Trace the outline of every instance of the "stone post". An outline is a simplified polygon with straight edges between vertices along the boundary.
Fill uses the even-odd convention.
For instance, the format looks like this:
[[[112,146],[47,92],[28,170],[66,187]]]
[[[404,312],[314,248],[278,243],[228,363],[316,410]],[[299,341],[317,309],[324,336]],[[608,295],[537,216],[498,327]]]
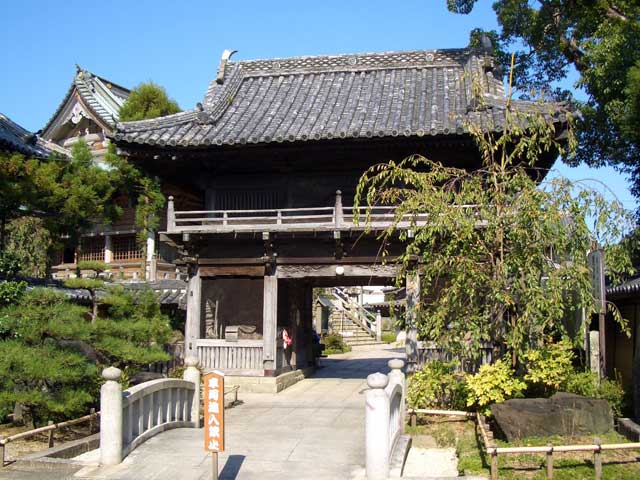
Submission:
[[[367,376],[367,383],[369,387],[365,394],[365,435],[366,457],[366,474],[367,480],[387,480],[389,472],[389,425],[390,401],[385,389],[389,382],[389,378],[381,373],[375,373]]]
[[[388,365],[391,370],[388,376],[389,380],[389,384],[399,384],[402,388],[401,410],[400,429],[401,433],[405,433],[406,417],[406,380],[402,369],[406,363],[400,359],[393,359],[388,362]]]
[[[176,229],[175,214],[174,197],[169,195],[167,205],[167,231],[170,233]]]
[[[336,193],[334,210],[335,218],[334,216],[335,223],[335,227],[339,229],[342,225],[344,220],[344,214],[342,202],[342,194],[340,190],[337,190]]]
[[[183,374],[183,379],[192,382],[195,386],[191,409],[190,418],[194,425],[194,428],[200,428],[200,372],[197,367],[198,361],[196,357],[190,356],[185,359],[185,364],[186,368]]]
[[[600,376],[600,336],[598,331],[589,331],[589,337],[590,347],[589,358],[590,370]]]
[[[105,238],[104,259],[104,264],[108,264],[112,263],[113,259],[112,243],[112,239],[111,235],[106,235]]]
[[[406,345],[407,373],[412,374],[416,372],[418,360],[417,327],[417,312],[420,300],[420,278],[417,270],[407,273],[406,280],[406,323]]]
[[[100,397],[100,463],[103,465],[115,465],[120,464],[122,460],[123,434],[123,405],[122,386],[118,381],[122,373],[120,369],[113,367],[109,367],[103,370],[102,375],[106,382],[101,386]]]
[[[382,319],[381,312],[378,310],[376,313],[376,339],[379,343],[382,339]]]

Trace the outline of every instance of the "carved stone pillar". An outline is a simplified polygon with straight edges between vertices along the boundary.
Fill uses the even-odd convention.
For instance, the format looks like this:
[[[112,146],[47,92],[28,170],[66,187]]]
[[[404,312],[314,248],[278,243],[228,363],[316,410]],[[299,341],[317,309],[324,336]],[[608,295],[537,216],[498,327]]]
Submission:
[[[188,286],[187,309],[187,315],[185,327],[185,358],[190,356],[197,357],[196,344],[196,340],[200,338],[201,326],[201,299],[202,281],[198,267],[196,265],[195,271],[191,277]]]

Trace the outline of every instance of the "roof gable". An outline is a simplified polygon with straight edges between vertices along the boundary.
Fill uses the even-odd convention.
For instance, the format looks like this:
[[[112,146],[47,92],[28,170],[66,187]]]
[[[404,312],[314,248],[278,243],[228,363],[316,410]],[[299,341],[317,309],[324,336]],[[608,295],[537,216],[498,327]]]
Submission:
[[[49,141],[55,138],[61,128],[70,122],[77,125],[84,117],[90,119],[105,129],[110,130],[114,127],[119,118],[119,110],[129,94],[129,90],[92,73],[77,66],[77,72],[70,87],[61,103],[42,130],[42,136],[45,140]]]

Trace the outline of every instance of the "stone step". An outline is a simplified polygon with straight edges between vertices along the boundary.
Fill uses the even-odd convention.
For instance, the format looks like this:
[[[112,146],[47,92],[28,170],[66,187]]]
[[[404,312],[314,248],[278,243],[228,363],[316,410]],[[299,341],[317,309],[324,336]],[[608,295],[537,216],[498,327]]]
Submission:
[[[360,344],[367,343],[376,342],[376,340],[370,337],[368,338],[355,339],[350,341],[345,341],[344,343],[348,345]]]

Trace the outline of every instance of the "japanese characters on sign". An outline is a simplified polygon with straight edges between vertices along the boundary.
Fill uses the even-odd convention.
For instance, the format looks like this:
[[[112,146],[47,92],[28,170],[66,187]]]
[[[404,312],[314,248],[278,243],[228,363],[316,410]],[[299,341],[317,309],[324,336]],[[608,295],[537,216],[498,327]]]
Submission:
[[[218,371],[214,371],[204,376],[204,419],[205,441],[205,450],[212,452],[224,452],[224,374]]]

